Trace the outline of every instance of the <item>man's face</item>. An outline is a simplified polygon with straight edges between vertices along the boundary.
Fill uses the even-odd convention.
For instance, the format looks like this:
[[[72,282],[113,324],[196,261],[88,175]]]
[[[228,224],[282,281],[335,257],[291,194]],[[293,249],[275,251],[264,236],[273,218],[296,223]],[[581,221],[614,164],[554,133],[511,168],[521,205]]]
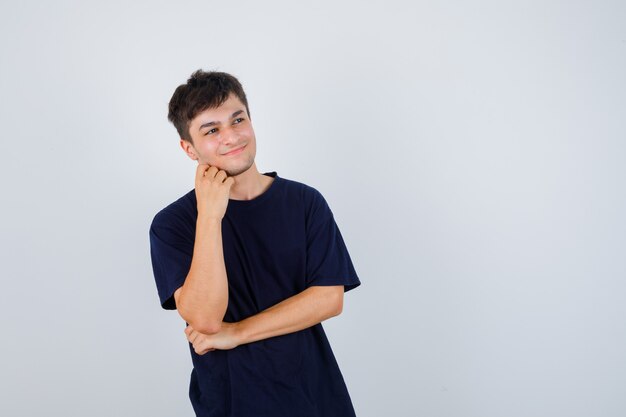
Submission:
[[[189,129],[194,145],[181,139],[181,145],[190,157],[202,164],[209,164],[225,171],[228,176],[236,176],[246,171],[253,165],[256,152],[256,142],[253,128],[247,114],[245,105],[232,93],[225,102],[217,108],[203,110],[191,121]]]

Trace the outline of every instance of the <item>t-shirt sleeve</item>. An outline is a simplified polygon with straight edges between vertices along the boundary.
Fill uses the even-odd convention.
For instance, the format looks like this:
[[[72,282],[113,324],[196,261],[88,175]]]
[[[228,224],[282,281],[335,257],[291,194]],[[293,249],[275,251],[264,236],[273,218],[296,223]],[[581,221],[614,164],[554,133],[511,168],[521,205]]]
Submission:
[[[306,264],[306,286],[323,285],[321,286],[344,285],[344,293],[361,285],[342,236],[331,210],[326,201],[319,191],[313,189],[312,197],[306,221],[307,249]]]
[[[175,290],[182,286],[190,269],[193,252],[193,241],[185,233],[185,229],[175,217],[165,212],[160,212],[154,218],[149,231],[150,248],[152,265],[160,303],[163,309],[170,310],[176,309],[175,300],[173,296]]]

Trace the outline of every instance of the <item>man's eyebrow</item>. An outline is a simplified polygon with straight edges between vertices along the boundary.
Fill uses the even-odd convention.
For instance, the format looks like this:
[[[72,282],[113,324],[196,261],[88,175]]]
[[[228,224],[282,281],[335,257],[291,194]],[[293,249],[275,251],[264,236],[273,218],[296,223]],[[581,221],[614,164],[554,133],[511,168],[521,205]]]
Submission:
[[[213,122],[208,122],[204,124],[202,124],[199,128],[199,130],[206,127],[211,126],[218,124],[220,124],[220,122],[219,122],[211,121]],[[230,118],[232,119],[244,111],[240,109],[240,110],[235,111]]]

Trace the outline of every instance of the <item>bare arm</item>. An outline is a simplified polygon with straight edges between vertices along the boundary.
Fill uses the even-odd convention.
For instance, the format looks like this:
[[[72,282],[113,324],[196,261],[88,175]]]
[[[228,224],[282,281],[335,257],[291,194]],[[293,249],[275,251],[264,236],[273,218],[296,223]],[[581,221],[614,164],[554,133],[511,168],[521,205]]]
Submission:
[[[221,220],[205,219],[199,217],[197,221],[194,251],[190,270],[183,285],[174,293],[177,308],[181,317],[195,328],[205,333],[210,334],[218,332],[225,314],[228,303],[228,283],[223,254],[221,227]]]
[[[175,291],[174,296],[177,308],[182,318],[197,329],[208,334],[213,334],[219,332],[228,304],[228,284],[223,252],[221,225],[227,206],[230,189],[235,180],[231,177],[227,177],[226,172],[215,167],[204,164],[199,164],[196,173],[196,185],[195,190],[197,201],[198,214],[196,224],[196,231],[192,261],[188,274],[183,285]]]
[[[336,286],[313,286],[272,306],[257,314],[235,323],[223,323],[220,332],[213,334],[206,334],[196,329],[191,325],[186,327],[185,331],[188,341],[192,343],[195,351],[201,355],[216,349],[225,350],[234,348],[242,344],[248,343],[305,329],[341,313],[343,306],[344,285]]]
[[[249,343],[275,336],[295,332],[312,326],[341,313],[343,306],[344,285],[336,286],[312,286],[299,293],[280,302],[255,315],[249,317],[237,323],[239,338],[239,344]]]

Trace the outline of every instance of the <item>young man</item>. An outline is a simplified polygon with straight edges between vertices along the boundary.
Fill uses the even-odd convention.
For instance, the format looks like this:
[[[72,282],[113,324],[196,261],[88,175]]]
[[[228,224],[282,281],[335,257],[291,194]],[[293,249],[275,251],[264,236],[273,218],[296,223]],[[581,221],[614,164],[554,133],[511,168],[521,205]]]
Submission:
[[[198,71],[176,89],[170,101],[168,118],[178,130],[181,147],[190,158],[198,162],[195,178],[195,188],[161,210],[154,216],[149,232],[152,264],[161,306],[165,309],[176,309],[187,324],[185,332],[190,348],[193,366],[189,388],[190,400],[197,416],[228,417],[355,417],[351,400],[321,322],[342,312],[344,292],[361,285],[331,210],[321,193],[311,186],[278,176],[276,172],[259,173],[255,164],[256,142],[245,93],[239,81],[228,73]]]

